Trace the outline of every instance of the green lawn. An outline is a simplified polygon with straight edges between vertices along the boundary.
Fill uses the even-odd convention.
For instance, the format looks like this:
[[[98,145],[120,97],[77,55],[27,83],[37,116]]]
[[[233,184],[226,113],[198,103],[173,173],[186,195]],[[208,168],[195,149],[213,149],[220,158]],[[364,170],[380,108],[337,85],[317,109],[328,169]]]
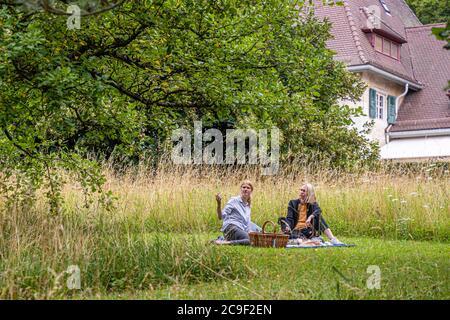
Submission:
[[[450,293],[450,266],[449,243],[386,240],[366,238],[341,238],[344,242],[357,244],[352,248],[288,249],[269,249],[246,247],[218,247],[218,249],[233,255],[249,268],[248,277],[235,279],[225,279],[218,275],[215,281],[190,284],[179,282],[146,290],[124,292],[120,294],[103,294],[89,297],[89,298],[126,299],[450,299]],[[372,274],[366,273],[369,265],[377,265],[381,271],[381,289],[367,289],[367,280]],[[201,234],[200,239],[206,242],[215,236],[211,234]],[[77,298],[86,298],[85,293]]]

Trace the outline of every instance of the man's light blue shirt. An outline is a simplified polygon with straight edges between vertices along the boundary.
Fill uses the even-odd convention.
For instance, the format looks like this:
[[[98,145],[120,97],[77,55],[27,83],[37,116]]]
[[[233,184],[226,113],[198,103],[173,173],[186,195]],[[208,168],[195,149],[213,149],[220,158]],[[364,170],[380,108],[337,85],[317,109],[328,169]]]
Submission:
[[[231,198],[225,206],[222,212],[223,225],[221,230],[222,232],[231,224],[236,226],[247,232],[254,231],[259,231],[260,229],[256,224],[252,223],[250,217],[251,213],[251,209],[249,204],[245,203],[240,196],[236,196]]]

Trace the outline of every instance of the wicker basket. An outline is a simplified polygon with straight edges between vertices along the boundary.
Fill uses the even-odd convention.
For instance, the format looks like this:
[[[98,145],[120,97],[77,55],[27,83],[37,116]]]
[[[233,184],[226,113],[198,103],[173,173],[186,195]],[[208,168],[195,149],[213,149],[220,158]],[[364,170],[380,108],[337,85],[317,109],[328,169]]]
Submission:
[[[289,236],[281,233],[277,233],[277,228],[274,223],[270,221],[266,221],[263,225],[262,232],[250,232],[249,234],[251,245],[257,247],[268,247],[281,248],[285,248],[287,244]],[[269,233],[265,231],[266,227],[270,223],[273,227],[273,232]]]

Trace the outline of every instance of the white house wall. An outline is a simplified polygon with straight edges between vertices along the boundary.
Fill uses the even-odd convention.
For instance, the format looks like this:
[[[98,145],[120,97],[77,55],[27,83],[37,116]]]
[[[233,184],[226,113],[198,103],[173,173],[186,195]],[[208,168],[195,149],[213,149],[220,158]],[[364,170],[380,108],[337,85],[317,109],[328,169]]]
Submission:
[[[387,95],[398,97],[405,91],[404,87],[374,74],[364,72],[360,74],[362,79],[367,85],[367,87],[359,102],[355,103],[346,103],[353,107],[361,106],[365,115],[366,116],[356,117],[352,120],[356,123],[353,125],[359,130],[363,129],[364,124],[373,120],[374,121],[374,125],[371,131],[368,135],[368,137],[379,142],[380,146],[386,145],[385,130],[388,126],[387,117],[387,109],[385,109],[383,120],[379,119],[371,119],[369,116],[369,89],[372,88]],[[403,99],[400,98],[399,105],[401,105]]]
[[[450,136],[439,136],[437,137],[430,137],[408,138],[398,139],[390,141],[390,143],[383,146],[380,151],[381,159],[396,159],[401,160],[427,158],[450,158]]]

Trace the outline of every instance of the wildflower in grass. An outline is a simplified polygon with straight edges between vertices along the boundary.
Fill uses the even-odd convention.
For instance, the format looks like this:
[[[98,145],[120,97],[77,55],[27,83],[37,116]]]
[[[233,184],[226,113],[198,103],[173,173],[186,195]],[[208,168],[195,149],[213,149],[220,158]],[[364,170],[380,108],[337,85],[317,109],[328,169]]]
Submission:
[[[428,209],[430,207],[428,205],[424,204],[423,207],[424,208]]]
[[[394,196],[392,195],[388,195],[388,198],[392,198]]]
[[[394,198],[396,199],[392,199],[392,202],[396,202],[400,199]]]
[[[410,195],[414,197],[418,196],[419,194],[416,192],[411,192]]]
[[[401,204],[405,204],[408,202],[405,200],[401,200],[400,202]]]

